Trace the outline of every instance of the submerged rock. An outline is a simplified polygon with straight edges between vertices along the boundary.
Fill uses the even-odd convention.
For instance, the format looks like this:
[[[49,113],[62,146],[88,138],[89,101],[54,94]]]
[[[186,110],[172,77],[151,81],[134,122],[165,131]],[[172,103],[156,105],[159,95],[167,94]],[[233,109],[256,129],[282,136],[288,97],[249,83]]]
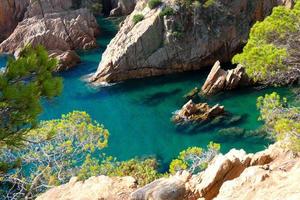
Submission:
[[[26,9],[25,17],[22,22],[20,22],[11,35],[4,41],[0,45],[0,53],[4,53],[4,52],[13,54],[17,57],[20,51],[25,45],[30,44],[34,46],[37,45],[43,45],[48,50],[50,54],[58,59],[60,64],[56,70],[63,70],[68,69],[78,63],[79,58],[73,50],[78,49],[88,49],[96,47],[96,39],[95,37],[99,31],[96,19],[88,9],[82,9],[72,10],[73,2],[72,0],[57,0],[53,1],[47,0],[42,0],[40,1],[30,1],[30,3]]]
[[[222,69],[219,61],[217,61],[212,68],[203,86],[202,85],[201,93],[205,95],[212,95],[225,90],[230,90],[234,89],[238,87],[245,86],[250,84],[250,80],[246,73],[244,68],[240,65],[239,65],[234,69],[226,71]]]
[[[203,122],[207,121],[224,114],[225,113],[224,108],[223,106],[219,106],[218,104],[211,107],[206,103],[200,103],[196,104],[191,100],[189,100],[179,111],[175,113],[175,114],[172,118],[173,121],[178,124],[184,124],[190,122]]]
[[[187,100],[193,99],[199,96],[198,95],[198,94],[200,90],[198,90],[200,89],[196,87],[193,89],[185,95],[184,94],[184,98],[189,99]]]
[[[122,26],[103,54],[102,59],[96,72],[90,81],[99,84],[107,82],[116,82],[128,79],[146,77],[198,69],[211,65],[217,60],[224,62],[228,62],[241,48],[247,40],[251,26],[257,21],[262,19],[271,13],[272,8],[278,5],[285,5],[289,6],[290,0],[280,0],[276,1],[272,0],[220,0],[208,7],[199,6],[191,10],[177,4],[178,1],[167,1],[152,10],[146,5],[147,1],[140,0],[135,7],[134,11],[126,18]],[[159,15],[166,6],[171,7],[175,13],[168,16]],[[136,24],[133,21],[134,16],[138,14],[143,15],[143,20]]]

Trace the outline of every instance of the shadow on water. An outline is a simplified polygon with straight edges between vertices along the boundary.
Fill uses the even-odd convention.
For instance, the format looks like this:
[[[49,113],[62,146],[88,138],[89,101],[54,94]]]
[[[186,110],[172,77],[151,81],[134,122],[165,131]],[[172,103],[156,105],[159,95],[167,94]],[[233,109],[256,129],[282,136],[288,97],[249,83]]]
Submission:
[[[153,94],[151,94],[141,98],[138,103],[143,104],[141,105],[152,106],[156,106],[162,103],[169,98],[175,95],[176,95],[182,91],[181,89],[176,89],[166,92],[157,92]]]

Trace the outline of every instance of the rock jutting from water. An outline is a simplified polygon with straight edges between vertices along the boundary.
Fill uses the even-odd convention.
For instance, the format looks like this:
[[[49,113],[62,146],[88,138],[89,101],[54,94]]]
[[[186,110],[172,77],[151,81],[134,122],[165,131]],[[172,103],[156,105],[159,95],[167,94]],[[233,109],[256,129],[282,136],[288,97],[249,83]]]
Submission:
[[[285,5],[290,8],[293,5],[292,0],[280,0],[276,1],[270,0],[218,0],[213,4],[208,7],[201,6],[194,6],[192,10],[177,3],[181,1],[167,1],[153,9],[148,8],[146,0],[139,0],[134,10],[125,20],[122,26],[103,54],[102,59],[96,72],[89,81],[99,84],[106,82],[116,82],[128,79],[146,77],[198,69],[208,66],[213,65],[216,60],[223,62],[227,62],[240,50],[247,40],[251,26],[257,21],[262,19],[271,13],[272,8],[279,5]],[[138,15],[143,16],[142,20],[136,23],[133,18]]]
[[[224,108],[224,107],[217,104],[212,107],[211,107],[206,103],[200,103],[196,104],[191,100],[189,100],[180,110],[176,112],[172,118],[172,121],[176,123],[177,124],[183,124],[193,122],[201,123],[202,122],[206,122],[224,114],[225,113]]]
[[[27,6],[22,13],[24,13],[24,16],[22,20],[16,27],[9,37],[0,44],[0,53],[9,53],[13,54],[17,57],[19,52],[25,45],[30,44],[34,46],[37,45],[43,45],[49,52],[49,54],[58,59],[59,63],[57,70],[64,70],[74,66],[81,60],[74,50],[79,49],[88,49],[96,47],[96,40],[95,36],[98,34],[99,30],[97,22],[95,18],[87,8],[73,9],[74,5],[72,0],[57,0],[53,1],[47,0],[39,0],[37,1],[30,1],[26,4]],[[18,9],[20,7],[14,7],[16,13]],[[6,4],[1,1],[0,6]]]
[[[205,200],[234,200],[262,200],[285,199],[300,199],[300,189],[299,185],[300,173],[300,154],[283,148],[277,143],[265,150],[254,154],[248,154],[243,150],[232,149],[225,155],[219,154],[212,160],[204,171],[193,175],[186,171],[179,172],[175,175],[158,179],[151,183],[142,187],[137,186],[133,178],[129,177],[118,178],[114,177],[110,178],[106,176],[93,177],[83,182],[73,177],[69,183],[51,189],[38,197],[37,200],[41,200],[58,199],[63,200],[79,198],[89,200],[96,200],[100,199],[107,200],[174,200],[194,200],[198,199]]]
[[[203,86],[202,85],[201,93],[205,95],[212,95],[225,90],[230,90],[234,89],[238,87],[246,86],[250,84],[250,80],[245,70],[242,65],[238,65],[236,68],[229,70],[226,71],[221,68],[221,65],[219,61],[217,61],[212,68]]]

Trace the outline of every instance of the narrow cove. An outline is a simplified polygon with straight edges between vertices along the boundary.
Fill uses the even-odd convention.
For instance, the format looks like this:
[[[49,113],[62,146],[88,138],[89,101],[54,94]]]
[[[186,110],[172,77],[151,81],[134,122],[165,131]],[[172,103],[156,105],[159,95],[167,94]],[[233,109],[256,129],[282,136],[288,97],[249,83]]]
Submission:
[[[260,138],[250,137],[245,138],[243,137],[229,138],[221,137],[218,132],[221,128],[229,128],[224,126],[215,126],[202,130],[193,130],[189,131],[177,129],[175,125],[170,121],[173,112],[180,108],[187,101],[182,97],[196,86],[199,87],[203,84],[208,73],[207,71],[201,71],[128,81],[107,87],[97,88],[93,88],[83,82],[82,77],[87,74],[94,72],[98,66],[101,55],[116,32],[114,25],[110,21],[101,18],[99,21],[102,33],[98,40],[99,48],[95,50],[80,52],[82,63],[75,68],[67,72],[61,73],[64,80],[64,90],[61,96],[50,102],[43,102],[44,111],[41,117],[42,120],[58,118],[63,114],[76,110],[85,111],[89,113],[93,119],[103,124],[109,130],[110,134],[108,147],[104,151],[108,154],[116,157],[121,160],[125,160],[135,157],[155,156],[160,160],[162,164],[167,164],[182,150],[190,146],[196,146],[205,147],[211,140],[221,144],[221,151],[225,153],[232,148],[242,148],[248,152],[256,152],[265,148],[269,141]],[[243,116],[243,120],[233,126],[235,127],[244,128],[248,130],[254,130],[260,127],[261,123],[257,121],[258,115],[259,114],[256,108],[256,101],[257,97],[276,90],[281,95],[289,97],[289,90],[285,88],[270,88],[265,90],[245,89],[224,93],[206,100],[211,104],[218,103],[225,106],[225,109],[235,115]],[[5,63],[5,58],[0,58],[1,65]]]

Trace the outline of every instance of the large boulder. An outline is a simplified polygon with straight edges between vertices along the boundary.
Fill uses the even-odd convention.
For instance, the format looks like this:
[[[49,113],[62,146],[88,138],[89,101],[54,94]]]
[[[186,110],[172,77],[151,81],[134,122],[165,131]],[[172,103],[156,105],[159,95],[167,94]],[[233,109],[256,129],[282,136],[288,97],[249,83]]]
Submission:
[[[285,1],[281,0],[276,1],[272,0],[218,0],[217,3],[209,7],[200,6],[193,9],[192,14],[190,9],[186,9],[177,5],[176,1],[166,1],[161,5],[151,10],[147,5],[147,1],[141,0],[137,2],[134,10],[125,20],[119,31],[115,37],[110,43],[102,56],[103,57],[96,72],[89,81],[99,84],[107,82],[115,82],[129,79],[146,77],[198,69],[211,65],[217,60],[223,62],[227,62],[231,60],[232,56],[239,52],[247,40],[251,26],[257,21],[262,19],[271,13],[272,8],[278,5],[283,5],[292,6]],[[174,15],[161,17],[160,13],[165,6],[171,6],[176,12]],[[141,22],[134,24],[133,19],[136,14],[141,14],[145,17]]]
[[[202,87],[202,94],[207,95],[212,95],[225,90],[231,90],[239,87],[246,86],[250,84],[250,80],[245,71],[245,70],[242,65],[238,65],[236,68],[226,71],[222,69],[219,61],[217,61],[212,68],[203,86]]]

